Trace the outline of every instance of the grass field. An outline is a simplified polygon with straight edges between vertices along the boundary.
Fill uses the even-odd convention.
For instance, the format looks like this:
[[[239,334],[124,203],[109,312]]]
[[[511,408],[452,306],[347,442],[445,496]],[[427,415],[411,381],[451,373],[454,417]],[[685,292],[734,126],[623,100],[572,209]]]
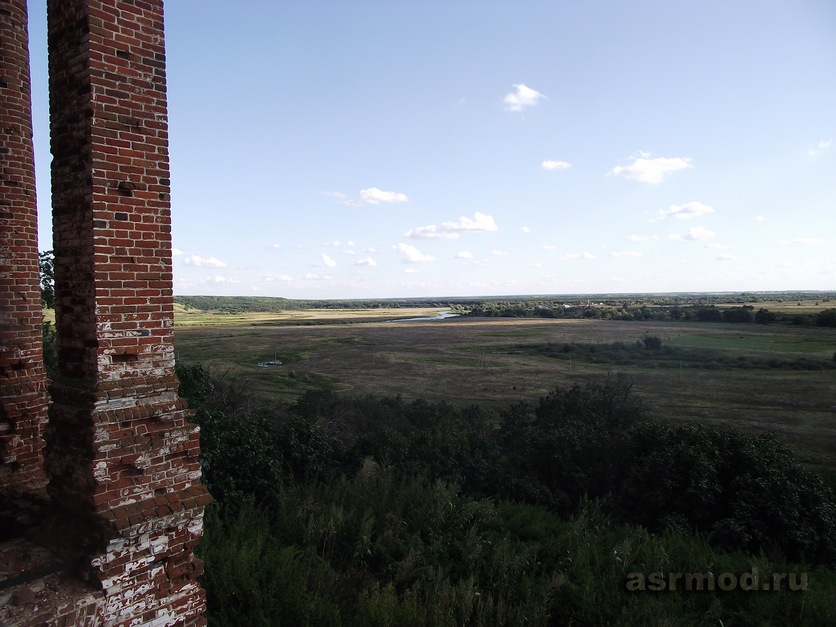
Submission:
[[[521,400],[533,402],[553,388],[624,372],[632,378],[635,390],[657,415],[676,420],[690,420],[729,425],[750,432],[773,430],[811,466],[831,475],[836,467],[836,370],[831,366],[836,348],[836,329],[732,324],[597,321],[586,320],[492,319],[462,318],[428,322],[390,322],[394,319],[437,314],[436,310],[289,311],[277,314],[219,314],[177,312],[175,323],[175,349],[181,363],[199,362],[220,374],[244,377],[261,398],[290,402],[308,389],[328,388],[360,395],[397,395],[463,404],[502,406]],[[614,343],[633,345],[647,335],[659,336],[667,347],[683,352],[684,358],[665,361],[651,353],[640,353],[637,363],[597,363],[588,357]],[[732,355],[748,367],[693,367],[706,356],[686,351],[707,351],[728,363]],[[530,347],[580,345],[586,348],[574,357],[539,354]],[[764,359],[785,364],[807,359],[805,369],[764,366]],[[259,368],[258,361],[281,359],[282,366]]]
[[[290,310],[275,312],[254,312],[226,313],[189,309],[175,303],[174,308],[177,327],[249,325],[332,324],[342,322],[376,321],[418,317],[431,317],[438,313],[438,309],[416,308],[343,309],[324,309]]]

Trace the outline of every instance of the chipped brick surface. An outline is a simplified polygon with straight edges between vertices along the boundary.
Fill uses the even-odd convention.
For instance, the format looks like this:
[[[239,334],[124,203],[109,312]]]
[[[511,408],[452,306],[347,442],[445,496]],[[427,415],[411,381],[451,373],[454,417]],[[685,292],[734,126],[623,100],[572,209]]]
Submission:
[[[1,355],[3,412],[0,416],[0,444],[4,445],[0,487],[14,484],[31,491],[46,486],[51,514],[29,535],[46,547],[56,564],[73,564],[61,572],[45,574],[29,565],[0,609],[0,624],[129,625],[204,625],[205,595],[198,582],[203,563],[192,555],[203,531],[203,509],[211,499],[201,482],[198,429],[178,391],[174,362],[167,108],[162,0],[48,0],[53,229],[55,255],[58,374],[46,394],[42,355],[27,50],[25,0],[0,0],[4,69],[3,115],[16,116],[2,127],[13,128],[14,167],[5,168],[0,203],[0,269],[3,351]],[[9,66],[19,78],[13,91],[5,91]],[[6,298],[8,285],[26,296]],[[7,26],[4,10],[9,6],[13,17]]]
[[[31,105],[26,0],[3,0],[0,4],[0,164],[0,488],[30,490],[42,487],[47,482],[42,467],[43,432],[47,417],[46,375],[42,363],[42,318],[39,277],[34,157],[32,138]]]

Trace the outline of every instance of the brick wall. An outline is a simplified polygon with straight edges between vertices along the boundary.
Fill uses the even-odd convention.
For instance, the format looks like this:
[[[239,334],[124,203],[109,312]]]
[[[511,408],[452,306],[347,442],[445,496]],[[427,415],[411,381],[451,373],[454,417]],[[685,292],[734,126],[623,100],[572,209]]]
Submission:
[[[196,580],[203,567],[192,551],[202,535],[203,507],[211,500],[200,480],[198,427],[189,422],[190,413],[178,394],[178,382],[174,373],[172,276],[167,115],[162,0],[48,0],[48,23],[53,210],[59,374],[50,389],[52,398],[44,454],[50,500],[62,513],[63,543],[55,548],[69,555],[84,554],[82,575],[103,588],[103,624],[202,624],[206,597]]]
[[[203,566],[192,554],[202,534],[204,506],[212,499],[200,481],[199,432],[178,392],[173,356],[173,314],[167,114],[162,0],[47,0],[50,85],[50,125],[59,373],[47,392],[43,367],[27,31],[26,0],[0,0],[0,360],[0,499],[4,517],[18,503],[14,521],[27,520],[25,537],[3,528],[0,537],[0,578],[21,581],[0,597],[0,624],[183,625],[204,625],[205,594],[197,581]]]
[[[6,489],[30,491],[43,487],[46,481],[42,468],[43,431],[47,416],[46,378],[42,362],[42,318],[39,285],[36,201],[32,131],[26,0],[0,0],[0,486]]]

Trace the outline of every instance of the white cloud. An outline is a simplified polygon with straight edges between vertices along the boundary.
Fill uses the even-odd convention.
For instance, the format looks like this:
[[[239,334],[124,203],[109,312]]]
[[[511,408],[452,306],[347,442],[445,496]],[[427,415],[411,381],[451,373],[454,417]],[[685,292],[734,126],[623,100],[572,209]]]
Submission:
[[[650,154],[641,152],[638,156],[633,156],[633,163],[626,166],[615,166],[610,174],[621,176],[631,180],[653,184],[660,184],[671,172],[691,167],[691,157],[678,157],[668,158],[664,157],[650,158]]]
[[[526,226],[522,226],[521,228],[520,226],[520,231],[526,234],[530,233],[531,231],[531,229],[530,228]]]
[[[531,107],[537,105],[541,99],[546,98],[541,93],[531,88],[524,84],[513,84],[514,90],[504,96],[503,100],[506,111],[520,111],[527,107]]]
[[[289,282],[293,281],[291,276],[284,274],[279,275],[269,275],[264,278],[265,282],[274,282],[278,281],[285,282]]]
[[[832,144],[832,140],[822,140],[818,142],[818,143],[816,148],[808,150],[808,155],[814,156],[819,154],[829,149]]]
[[[428,225],[426,226],[418,227],[409,230],[404,233],[404,236],[411,239],[458,239],[460,236],[459,232],[447,231],[436,225]]]
[[[177,248],[172,248],[172,255],[175,256],[179,256],[184,254],[185,253],[181,250]]]
[[[457,222],[446,222],[442,224],[443,229],[460,232],[476,232],[497,231],[498,229],[493,217],[476,211],[473,219],[464,216],[459,218]]]
[[[270,248],[276,250],[280,249],[282,248],[281,244],[275,243],[273,244],[272,244]]]
[[[691,227],[686,234],[672,234],[668,236],[668,240],[679,241],[696,241],[708,239],[716,236],[716,233],[703,227]]]
[[[355,251],[350,249],[347,249],[342,251],[342,254],[350,256],[352,256],[356,254]]]
[[[496,256],[504,256],[508,254],[506,251],[504,251],[493,249],[495,250],[491,250],[491,255]]]
[[[631,235],[627,237],[628,240],[634,242],[647,241],[651,238],[650,237],[646,235],[631,234]]]
[[[323,263],[326,267],[332,268],[336,266],[337,265],[335,260],[326,254],[322,254],[321,258]]]
[[[717,262],[718,261],[734,261],[738,259],[735,255],[727,254],[723,254],[716,257]]]
[[[365,266],[374,267],[379,264],[371,257],[360,258],[360,259],[356,260],[354,265],[361,266]]]
[[[570,168],[571,164],[565,161],[559,160],[544,160],[541,164],[541,168],[546,170],[551,171],[566,169]]]
[[[335,240],[335,241],[330,242],[326,242],[325,241],[324,246],[329,247],[337,247],[341,246],[341,242],[339,240]]]
[[[184,259],[184,264],[199,267],[213,267],[217,268],[226,267],[227,264],[213,256],[206,258],[201,257],[197,255],[193,255]]]
[[[643,257],[642,253],[637,251],[622,251],[624,252],[613,251],[610,256],[617,257]]]
[[[240,283],[240,279],[232,277],[228,277],[219,275],[214,275],[216,276],[207,277],[207,282],[215,284],[235,284]]]
[[[817,238],[801,237],[803,238],[795,238],[792,242],[804,245],[819,245],[825,243],[825,239]]]
[[[565,255],[561,258],[564,260],[577,260],[581,259],[588,260],[593,260],[597,258],[594,254],[587,252],[583,253],[573,253]]]
[[[764,222],[766,219],[766,217],[762,215],[759,215],[755,217],[755,221],[760,222]]]
[[[329,275],[321,275],[314,273],[308,273],[303,277],[307,280],[330,280],[332,277]]]
[[[402,243],[399,243],[395,248],[402,256],[402,261],[406,263],[426,263],[434,261],[434,257],[422,253],[416,248],[410,245]]]
[[[360,195],[362,200],[367,204],[396,203],[406,202],[408,199],[406,195],[402,193],[383,191],[377,188],[373,187],[367,189],[361,190]]]
[[[348,199],[345,194],[338,192],[325,192],[326,195],[332,196],[338,199],[340,203],[348,206],[357,207],[368,205],[389,204],[407,202],[408,198],[405,194],[398,192],[383,191],[375,187],[360,190],[360,199]]]
[[[468,251],[461,251],[454,256],[455,259],[464,259],[469,260],[473,259],[473,254]]]
[[[429,225],[411,229],[404,234],[404,236],[412,239],[458,239],[463,232],[480,232],[497,231],[498,229],[493,217],[480,212],[476,212],[473,219],[462,215],[457,221],[451,221],[445,222],[440,225]]]
[[[413,274],[418,274],[421,272],[420,271],[414,268],[406,268],[405,270],[404,268],[404,273]]]
[[[556,248],[556,246],[551,244],[545,244],[541,247],[545,250],[555,250]]]
[[[670,217],[681,219],[688,219],[701,216],[715,211],[713,208],[698,201],[694,201],[681,205],[670,205],[668,209],[660,210],[657,215],[657,219],[664,219]]]

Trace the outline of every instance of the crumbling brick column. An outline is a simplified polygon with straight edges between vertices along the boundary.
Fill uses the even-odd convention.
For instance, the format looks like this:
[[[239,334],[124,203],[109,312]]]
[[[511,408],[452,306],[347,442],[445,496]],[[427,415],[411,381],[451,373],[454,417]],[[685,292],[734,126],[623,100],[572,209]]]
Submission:
[[[162,0],[48,0],[48,14],[53,210],[59,374],[51,388],[52,400],[45,455],[49,496],[74,524],[66,539],[87,555],[87,575],[101,583],[105,596],[104,624],[202,624],[205,596],[197,581],[202,564],[191,554],[201,535],[203,507],[211,499],[200,481],[198,428],[189,422],[190,413],[179,396],[174,369],[170,196],[165,61]]]
[[[34,156],[32,137],[31,104],[26,0],[0,0],[0,485],[4,490],[35,491],[45,485],[46,477],[43,471],[43,432],[47,417],[46,375],[42,363],[42,311],[39,286],[39,277]]]

